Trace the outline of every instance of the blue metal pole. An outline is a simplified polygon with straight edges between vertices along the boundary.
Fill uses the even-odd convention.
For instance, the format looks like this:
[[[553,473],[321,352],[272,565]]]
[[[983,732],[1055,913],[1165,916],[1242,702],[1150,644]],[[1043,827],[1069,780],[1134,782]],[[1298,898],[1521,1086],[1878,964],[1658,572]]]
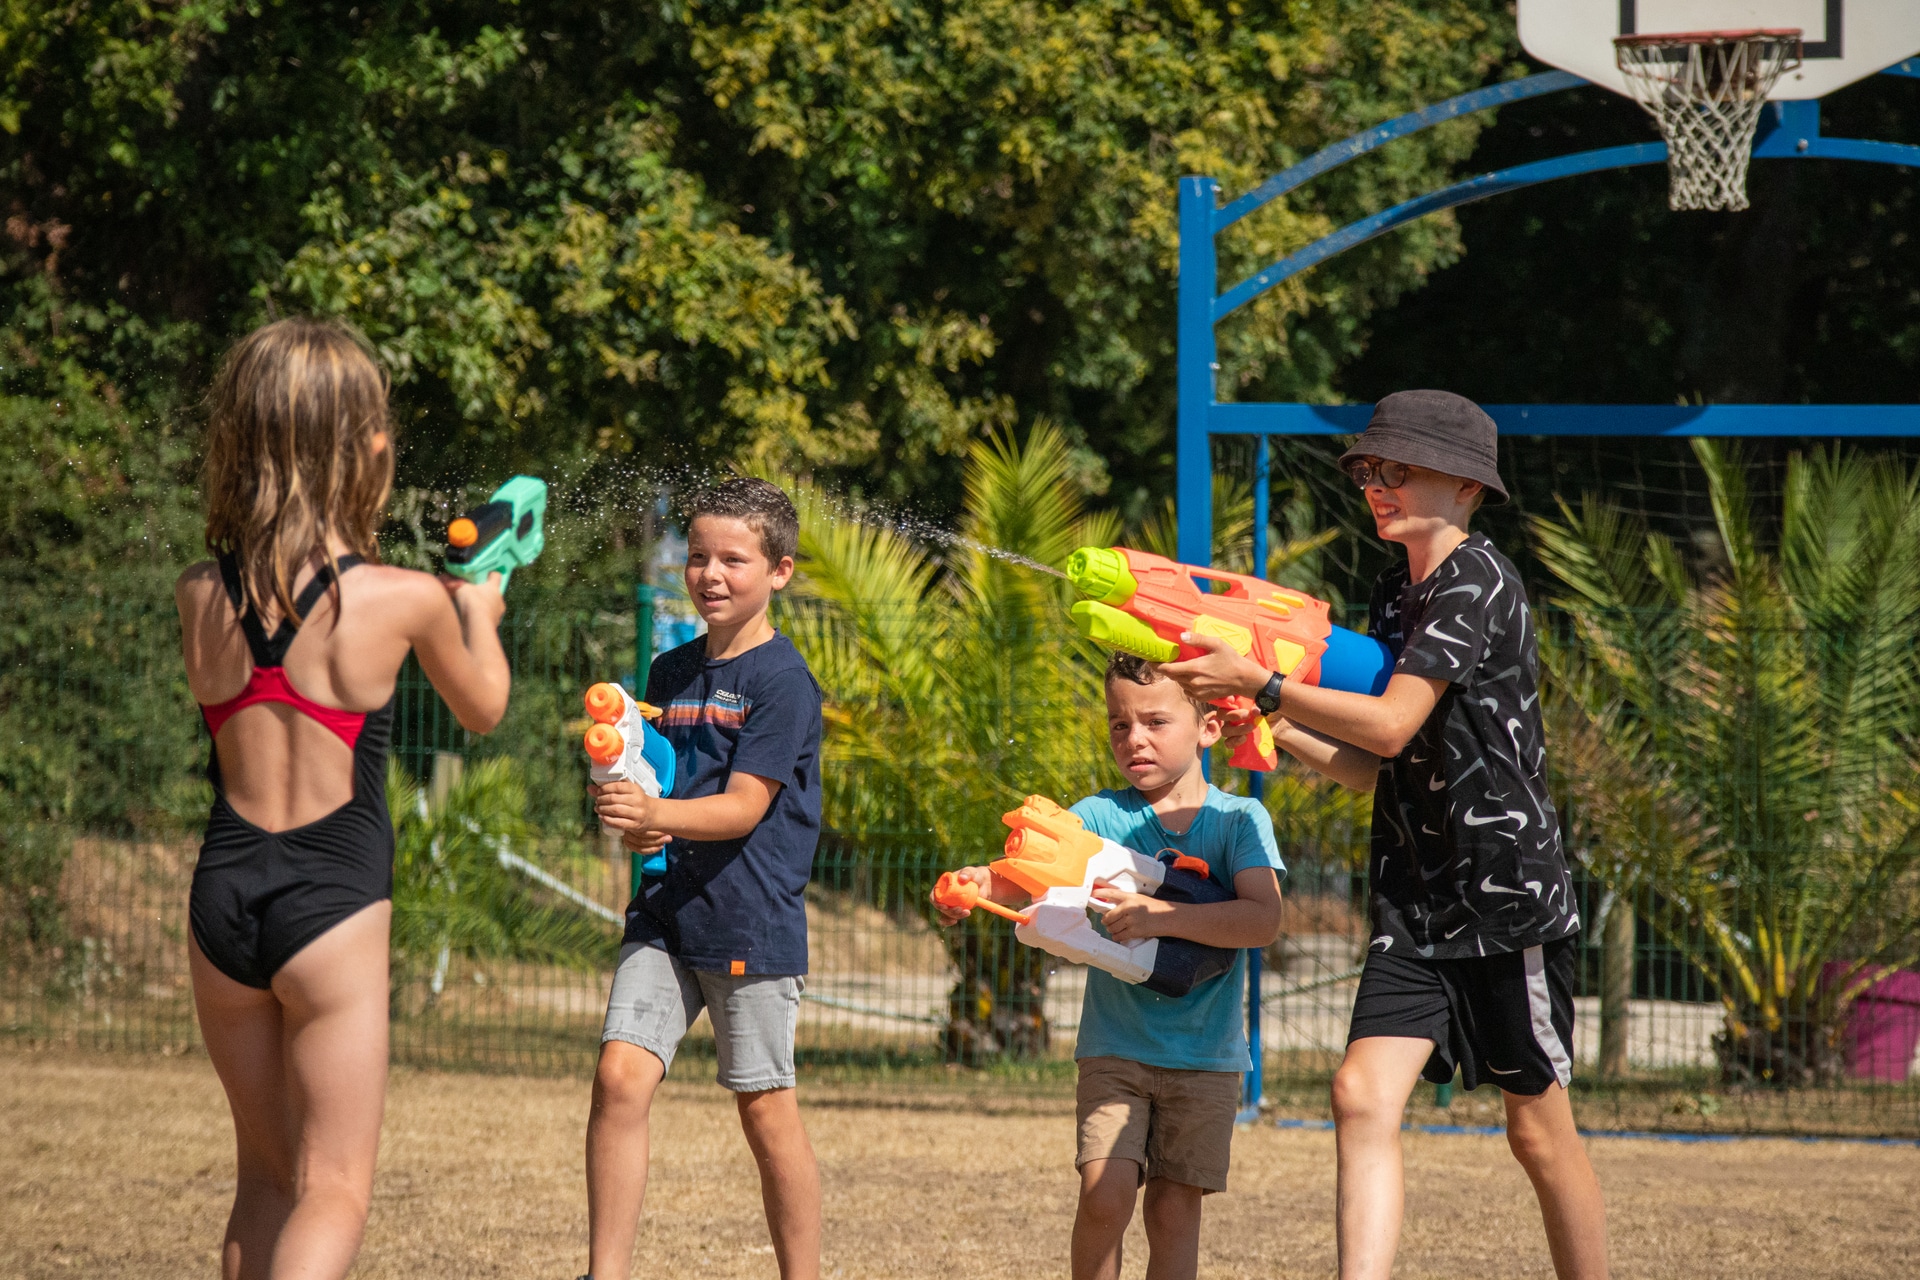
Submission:
[[[656,588],[642,581],[635,586],[635,666],[633,696],[637,699],[645,699],[654,647],[654,631]],[[643,855],[634,851],[629,858],[629,897],[637,896],[641,887]]]
[[[1250,1121],[1258,1118],[1259,1108],[1264,1099],[1261,985],[1263,963],[1261,949],[1253,948],[1248,951],[1247,980],[1247,1031],[1250,1065],[1244,1081],[1241,1117]],[[1255,437],[1254,498],[1251,574],[1262,578],[1266,576],[1269,551],[1270,440],[1264,436]],[[1251,770],[1248,774],[1249,795],[1257,802],[1263,801],[1265,775]]]
[[[1216,348],[1213,309],[1218,273],[1212,221],[1217,204],[1217,183],[1210,177],[1185,177],[1179,187],[1179,263],[1177,317],[1177,389],[1176,456],[1177,553],[1182,563],[1210,565],[1212,544],[1211,475],[1208,418],[1215,391]]]

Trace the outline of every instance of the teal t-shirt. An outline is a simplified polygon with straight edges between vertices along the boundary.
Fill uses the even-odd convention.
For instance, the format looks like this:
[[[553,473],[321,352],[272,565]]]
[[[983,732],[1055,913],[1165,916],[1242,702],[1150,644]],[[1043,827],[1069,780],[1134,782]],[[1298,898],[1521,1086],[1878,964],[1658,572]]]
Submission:
[[[1246,955],[1241,950],[1230,970],[1178,998],[1164,996],[1089,968],[1075,1053],[1076,1058],[1111,1056],[1169,1069],[1240,1072],[1250,1068],[1245,1026]],[[1214,880],[1231,890],[1238,872],[1266,866],[1285,876],[1269,815],[1261,804],[1247,797],[1229,795],[1210,785],[1206,800],[1185,834],[1168,833],[1141,792],[1131,788],[1103,791],[1078,802],[1071,809],[1089,831],[1149,856],[1168,850],[1206,860]]]

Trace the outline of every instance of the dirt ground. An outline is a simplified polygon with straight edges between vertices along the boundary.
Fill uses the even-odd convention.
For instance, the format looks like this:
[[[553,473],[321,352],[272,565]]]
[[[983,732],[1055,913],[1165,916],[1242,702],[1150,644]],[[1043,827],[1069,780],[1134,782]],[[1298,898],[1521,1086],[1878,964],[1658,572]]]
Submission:
[[[232,1185],[229,1125],[219,1087],[205,1059],[91,1059],[0,1055],[0,1277],[211,1275]],[[1920,1253],[1920,1148],[1765,1140],[1692,1145],[1604,1137],[1589,1144],[1610,1204],[1616,1275],[1648,1278],[1911,1277]],[[1074,1192],[1071,1116],[1056,1105],[1032,1114],[963,1115],[948,1107],[870,1106],[819,1089],[807,1112],[827,1188],[827,1274],[854,1277],[989,1277],[1064,1274]],[[395,1072],[371,1224],[356,1276],[506,1276],[571,1280],[585,1263],[581,1141],[588,1098],[585,1081]],[[728,1099],[711,1086],[669,1084],[656,1113],[653,1175],[638,1275],[770,1278],[776,1273],[759,1212],[756,1182]],[[1551,1274],[1530,1191],[1499,1138],[1408,1134],[1409,1210],[1398,1275],[1456,1280]],[[1212,1277],[1332,1276],[1332,1134],[1259,1126],[1236,1136],[1233,1190],[1208,1202],[1201,1275]],[[1136,1224],[1125,1274],[1141,1276],[1146,1257]]]

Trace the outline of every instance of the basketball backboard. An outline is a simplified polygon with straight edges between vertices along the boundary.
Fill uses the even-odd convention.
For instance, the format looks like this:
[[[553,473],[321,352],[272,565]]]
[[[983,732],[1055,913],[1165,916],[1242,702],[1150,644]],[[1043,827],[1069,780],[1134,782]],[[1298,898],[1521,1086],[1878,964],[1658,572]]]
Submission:
[[[1804,43],[1803,65],[1785,74],[1768,96],[1774,100],[1816,99],[1920,52],[1920,0],[1518,0],[1519,35],[1523,46],[1533,57],[1624,95],[1629,91],[1616,63],[1614,39],[1620,35],[1781,28],[1800,29]]]

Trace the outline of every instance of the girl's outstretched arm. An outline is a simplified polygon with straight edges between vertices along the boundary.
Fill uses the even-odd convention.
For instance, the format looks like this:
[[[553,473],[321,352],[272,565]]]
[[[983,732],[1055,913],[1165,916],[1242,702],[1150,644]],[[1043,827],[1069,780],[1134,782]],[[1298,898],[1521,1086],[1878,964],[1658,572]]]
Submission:
[[[431,592],[421,592],[421,605],[409,639],[425,674],[463,727],[484,734],[496,727],[507,708],[511,679],[510,671],[497,629],[505,608],[498,574],[490,574],[485,583],[475,584],[453,579],[441,579]]]

